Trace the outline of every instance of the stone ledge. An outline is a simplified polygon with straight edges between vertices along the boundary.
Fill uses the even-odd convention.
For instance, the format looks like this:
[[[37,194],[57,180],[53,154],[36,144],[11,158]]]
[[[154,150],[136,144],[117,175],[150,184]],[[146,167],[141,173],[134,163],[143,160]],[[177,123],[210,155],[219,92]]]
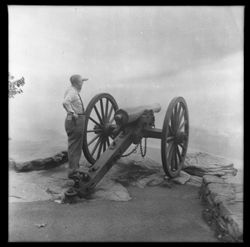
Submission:
[[[206,185],[210,183],[225,183],[225,180],[219,177],[210,175],[205,175],[203,178],[203,183]]]
[[[237,169],[235,169],[233,164],[229,160],[206,153],[198,152],[194,152],[196,153],[191,153],[187,154],[183,167],[183,170],[191,175],[202,177],[206,175],[217,176],[221,176],[219,177],[231,175],[234,176],[237,174]]]
[[[61,165],[68,161],[68,158],[67,151],[63,151],[51,157],[43,158],[45,159],[37,159],[25,162],[16,162],[11,159],[10,158],[9,165],[10,166],[12,166],[16,171],[20,172],[24,172],[36,170],[44,170],[56,167]]]
[[[209,175],[205,175],[203,178],[202,185],[200,190],[200,194],[203,201],[207,204],[208,208],[205,214],[210,214],[209,219],[210,225],[213,220],[217,229],[220,233],[218,235],[227,242],[241,242],[243,239],[243,185],[239,184],[230,183],[228,179],[223,179],[215,176]]]

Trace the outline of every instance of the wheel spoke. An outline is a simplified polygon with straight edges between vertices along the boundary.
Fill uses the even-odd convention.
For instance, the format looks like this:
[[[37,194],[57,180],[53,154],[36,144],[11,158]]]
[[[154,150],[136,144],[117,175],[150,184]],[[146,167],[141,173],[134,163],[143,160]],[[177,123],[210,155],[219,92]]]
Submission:
[[[94,132],[101,132],[103,130],[101,129],[93,129],[91,130],[87,130],[87,133]]]
[[[101,123],[99,123],[91,117],[89,117],[89,119],[101,128],[103,127],[99,124]]]
[[[178,103],[177,103],[174,108],[174,112],[175,120],[178,115],[177,113],[178,109]]]
[[[108,106],[109,102],[108,104],[109,100],[106,98],[105,112],[104,117],[105,115],[105,119],[107,119],[108,111]]]
[[[173,144],[171,155],[171,161],[170,166],[171,170],[173,170],[175,166],[175,158],[174,151],[175,147]]]
[[[169,149],[168,155],[168,159],[170,164],[170,168],[171,167],[173,152],[173,143],[172,143],[168,146],[170,146]]]
[[[178,103],[177,103],[174,108],[174,118],[176,126],[178,125]]]
[[[103,145],[103,152],[107,151],[106,150],[106,140],[104,138]]]
[[[171,128],[174,134],[175,130],[175,126],[174,115],[172,111],[171,120]]]
[[[105,119],[103,118],[105,118],[104,114],[104,110],[102,98],[100,99],[101,111],[103,121],[105,121]]]
[[[101,153],[102,147],[102,143],[103,145],[102,141],[101,143],[98,150],[97,159],[99,159]]]
[[[185,119],[179,127],[178,130],[181,130],[184,125],[186,124],[186,120]]]
[[[166,149],[168,149],[166,151],[169,157],[171,149],[173,145],[173,142],[170,142],[167,147]]]
[[[112,112],[113,108],[114,110],[113,105],[111,105],[111,107],[109,111],[108,117],[107,118],[110,123],[110,119]]]
[[[183,150],[185,149],[183,143],[178,143],[178,145],[180,145]]]
[[[113,138],[109,136],[108,139],[108,140],[112,142],[110,142],[111,144],[113,142]],[[109,140],[110,139],[112,140]]]
[[[179,121],[179,123],[181,123],[182,118],[184,114],[184,110],[183,108],[180,114]]]
[[[181,156],[178,145],[176,146],[177,152],[177,154],[179,158],[180,163],[181,161]]]
[[[177,111],[176,117],[177,119],[177,126],[179,126],[180,125],[180,121],[179,117],[180,113],[182,106],[181,108],[181,103],[179,103],[179,107]]]
[[[168,124],[168,128],[170,132],[170,135],[173,136],[174,134],[174,132],[171,126],[169,125]]]
[[[101,137],[100,136],[92,151],[91,154],[93,156],[97,148],[101,141]]]
[[[109,147],[110,145],[109,136],[108,138],[107,136],[107,143]]]
[[[94,104],[94,109],[99,120],[100,124],[103,124],[103,121],[95,105]]]
[[[109,145],[107,140],[109,139],[106,139],[106,151],[109,147]]]
[[[98,138],[99,138],[100,134],[97,135],[93,138],[92,139],[87,145],[89,146],[90,145]]]
[[[178,170],[178,166],[177,153],[177,149],[176,151],[177,147],[175,144],[175,152],[174,156],[175,160],[175,169]]]
[[[174,140],[174,136],[169,136],[168,138],[167,136],[166,142],[169,142]]]

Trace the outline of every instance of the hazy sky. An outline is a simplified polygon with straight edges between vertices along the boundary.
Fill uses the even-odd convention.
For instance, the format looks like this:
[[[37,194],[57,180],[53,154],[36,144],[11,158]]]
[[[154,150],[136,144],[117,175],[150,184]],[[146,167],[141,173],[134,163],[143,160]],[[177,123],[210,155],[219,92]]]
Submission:
[[[206,101],[210,96],[208,92],[210,83],[207,77],[210,72],[215,83],[231,80],[228,91],[220,91],[214,84],[210,91],[221,93],[221,99],[225,99],[224,104],[229,103],[232,98],[231,92],[237,92],[236,98],[240,101],[239,91],[243,88],[242,78],[243,65],[242,60],[243,36],[243,7],[96,7],[89,7],[75,6],[70,7],[46,6],[9,6],[9,70],[15,77],[24,76],[26,81],[24,88],[24,93],[10,100],[10,130],[16,133],[22,133],[26,129],[37,129],[39,125],[43,128],[55,128],[63,132],[63,121],[65,113],[62,107],[62,100],[64,91],[69,84],[69,76],[75,73],[79,73],[89,78],[81,94],[85,105],[96,93],[104,91],[114,93],[118,101],[139,104],[143,104],[149,101],[161,102],[156,93],[166,89],[166,82],[174,92],[177,88],[180,95],[185,94],[185,90],[190,92],[189,105],[206,105]],[[208,74],[202,72],[196,67],[217,64],[207,70]],[[121,91],[123,87],[129,88],[137,100],[131,98],[128,91]],[[151,97],[143,94],[154,88],[155,95]],[[172,79],[174,75],[179,75],[184,71],[188,71],[185,76],[175,77],[183,80]],[[193,84],[185,85],[186,78],[191,82],[194,78]],[[202,80],[207,91],[202,92]],[[197,125],[204,122],[200,117],[200,121],[194,121]],[[195,97],[197,86],[201,93]],[[164,104],[164,112],[169,99]],[[201,99],[203,94],[204,102],[196,100]],[[231,55],[236,59],[232,60]]]
[[[42,73],[68,76],[75,71],[83,73],[93,78],[100,79],[107,76],[114,79],[124,77],[124,73],[129,77],[147,73],[157,73],[161,71],[171,71],[192,65],[202,59],[208,59],[218,58],[242,48],[242,24],[243,20],[242,7],[58,7],[36,6],[9,6],[9,32],[10,70],[14,73]],[[111,64],[113,69],[109,69]]]

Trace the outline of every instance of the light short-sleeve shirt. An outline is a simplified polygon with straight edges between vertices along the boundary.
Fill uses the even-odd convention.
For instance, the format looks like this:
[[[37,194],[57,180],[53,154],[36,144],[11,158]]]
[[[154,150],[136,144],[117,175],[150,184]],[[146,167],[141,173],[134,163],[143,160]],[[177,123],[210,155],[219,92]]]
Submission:
[[[83,114],[84,112],[84,107],[82,101],[82,100],[79,93],[75,87],[71,86],[65,91],[63,105],[67,112],[70,113]]]

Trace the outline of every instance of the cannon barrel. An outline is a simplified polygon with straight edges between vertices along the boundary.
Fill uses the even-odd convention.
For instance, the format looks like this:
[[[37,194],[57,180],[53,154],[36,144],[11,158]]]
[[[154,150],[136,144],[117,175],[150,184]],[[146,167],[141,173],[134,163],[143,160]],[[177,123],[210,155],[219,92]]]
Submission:
[[[136,121],[145,111],[152,111],[156,113],[160,111],[161,109],[161,108],[160,104],[156,103],[155,104],[136,107],[125,108],[121,109],[121,108],[116,111],[114,118],[117,124],[121,125],[125,125],[132,122]]]

